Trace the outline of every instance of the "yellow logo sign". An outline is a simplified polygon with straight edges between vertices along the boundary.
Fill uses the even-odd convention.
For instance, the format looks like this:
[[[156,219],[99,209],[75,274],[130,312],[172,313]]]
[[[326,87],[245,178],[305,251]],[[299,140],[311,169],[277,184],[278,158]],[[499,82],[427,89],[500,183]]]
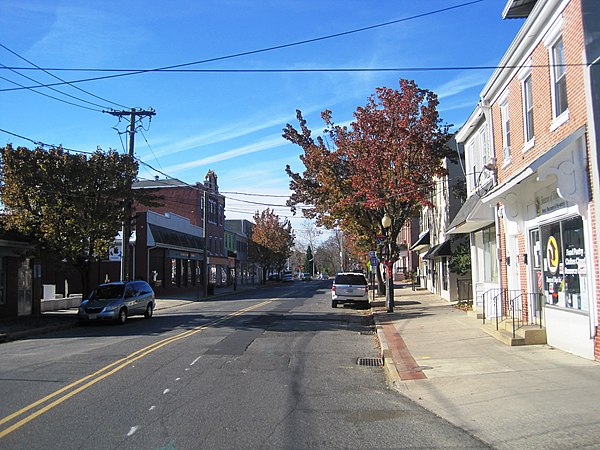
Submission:
[[[548,263],[548,268],[551,274],[553,275],[557,273],[559,265],[559,251],[556,239],[552,236],[550,236],[547,243],[546,255]]]

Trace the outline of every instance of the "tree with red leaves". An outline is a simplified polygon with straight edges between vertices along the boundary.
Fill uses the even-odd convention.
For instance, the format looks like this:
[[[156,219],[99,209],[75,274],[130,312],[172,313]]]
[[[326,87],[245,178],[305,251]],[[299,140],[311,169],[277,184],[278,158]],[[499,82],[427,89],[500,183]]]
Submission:
[[[294,172],[287,165],[286,170],[291,179],[290,186],[292,194],[287,204],[294,209],[298,205],[309,205],[303,209],[305,216],[316,219],[318,224],[331,228],[338,226],[353,235],[356,245],[368,249],[375,247],[375,236],[383,232],[381,221],[386,214],[393,220],[387,233],[389,241],[394,243],[403,225],[425,205],[431,205],[429,198],[435,187],[436,178],[446,174],[442,161],[447,157],[453,158],[448,144],[450,126],[443,124],[438,112],[438,99],[435,93],[418,87],[414,81],[401,79],[398,90],[382,87],[369,97],[366,106],[356,108],[353,122],[347,127],[334,124],[331,111],[327,110],[320,114],[326,125],[325,134],[314,139],[301,112],[297,109],[298,130],[288,123],[282,136],[305,151],[300,157],[306,168],[302,174]],[[394,260],[398,258],[397,249],[389,257]]]

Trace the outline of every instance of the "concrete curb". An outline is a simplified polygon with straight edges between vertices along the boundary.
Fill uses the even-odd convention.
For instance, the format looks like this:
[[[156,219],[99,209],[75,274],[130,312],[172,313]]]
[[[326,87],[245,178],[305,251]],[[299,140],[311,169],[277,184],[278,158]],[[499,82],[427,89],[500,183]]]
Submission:
[[[402,389],[402,382],[393,357],[392,351],[388,344],[382,324],[378,313],[372,310],[371,310],[375,322],[376,332],[380,344],[381,354],[380,356],[383,361],[384,367],[389,381],[392,386],[398,390]]]
[[[73,314],[73,322],[28,329],[4,333],[0,331],[0,344],[46,334],[51,332],[65,330],[79,326],[79,322],[77,316],[77,311],[74,307],[70,309],[74,309]],[[209,300],[230,295],[241,292],[259,288],[260,286],[239,288],[235,291],[230,291],[220,292],[211,296],[192,299],[165,299],[155,298],[156,303],[155,311],[164,310],[173,308],[191,303]],[[44,314],[53,314],[48,312]]]
[[[69,323],[58,325],[52,325],[50,326],[6,333],[0,333],[0,343],[4,343],[19,340],[30,337],[46,334],[51,332],[64,330],[72,328],[78,325],[78,323],[75,318],[73,323]]]

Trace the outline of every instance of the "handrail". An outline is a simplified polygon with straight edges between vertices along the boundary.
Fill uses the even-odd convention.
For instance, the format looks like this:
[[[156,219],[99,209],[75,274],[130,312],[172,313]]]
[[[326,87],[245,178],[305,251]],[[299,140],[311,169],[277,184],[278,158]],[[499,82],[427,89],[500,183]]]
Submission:
[[[513,339],[516,335],[516,331],[523,326],[525,322],[523,311],[524,301],[527,301],[528,313],[528,318],[532,323],[539,324],[541,329],[543,326],[543,294],[537,293],[524,292],[520,290],[512,290],[497,288],[487,290],[482,296],[483,304],[483,325],[489,317],[486,313],[486,304],[490,303],[494,310],[494,314],[496,325],[496,330],[499,330],[500,320],[511,319],[512,323],[512,333]]]

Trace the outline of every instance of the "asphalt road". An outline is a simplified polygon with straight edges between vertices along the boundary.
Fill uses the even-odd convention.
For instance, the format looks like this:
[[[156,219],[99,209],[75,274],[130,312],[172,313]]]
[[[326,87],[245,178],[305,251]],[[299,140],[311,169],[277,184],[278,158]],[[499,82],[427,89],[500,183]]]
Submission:
[[[0,449],[70,449],[337,448],[486,448],[484,444],[388,388],[383,368],[357,365],[358,358],[374,359],[379,355],[369,312],[349,307],[331,309],[328,281],[311,281],[261,289],[160,311],[150,320],[131,318],[126,325],[94,324],[0,346]]]

